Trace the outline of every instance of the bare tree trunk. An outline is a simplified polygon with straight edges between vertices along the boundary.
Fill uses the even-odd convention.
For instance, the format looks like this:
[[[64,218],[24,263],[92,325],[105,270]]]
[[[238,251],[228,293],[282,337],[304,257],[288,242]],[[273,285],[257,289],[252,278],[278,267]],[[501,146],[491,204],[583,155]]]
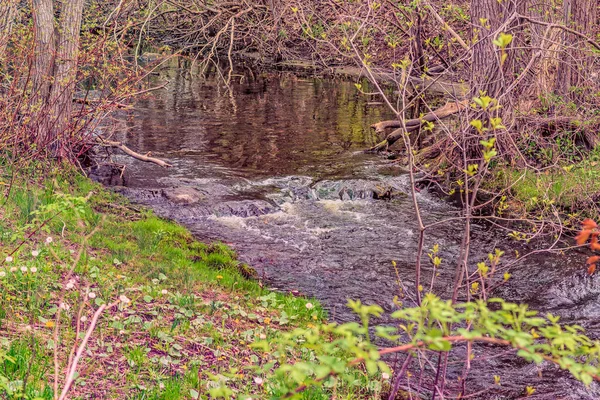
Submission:
[[[563,39],[564,45],[568,47],[567,56],[562,58],[559,64],[557,76],[556,91],[560,95],[572,97],[574,95],[572,88],[583,88],[588,68],[591,62],[589,55],[579,49],[585,45],[581,44],[581,38],[565,32]],[[598,5],[597,0],[564,0],[563,6],[564,20],[565,25],[585,35],[592,36],[596,22]]]
[[[63,2],[60,17],[60,39],[57,45],[57,50],[54,75],[54,81],[50,96],[50,114],[53,119],[52,128],[52,137],[58,141],[55,147],[60,152],[59,156],[64,157],[64,149],[62,145],[66,135],[69,131],[68,127],[71,114],[77,73],[80,37],[84,0],[71,0]]]
[[[516,8],[514,0],[501,2],[497,0],[471,0],[471,18],[474,29],[475,44],[473,48],[472,73],[472,94],[477,97],[481,91],[485,91],[489,97],[497,98],[502,93],[511,74],[505,74],[506,69],[512,62],[508,59],[502,64],[499,50],[493,43],[497,31],[508,19]],[[505,50],[510,54],[510,49]]]
[[[11,34],[15,16],[16,14],[16,9],[15,5],[16,0],[0,0],[0,65],[2,65],[4,58],[7,45]]]
[[[32,0],[33,7],[32,11],[33,17],[35,40],[34,51],[34,56],[32,76],[33,86],[33,96],[43,104],[48,100],[51,84],[51,78],[53,74],[55,44],[54,9],[52,0]]]
[[[70,0],[62,2],[58,27],[58,31],[55,30],[55,8],[52,0],[32,0],[35,38],[35,50],[32,75],[33,87],[32,96],[38,102],[37,124],[34,141],[41,149],[45,149],[54,156],[61,158],[66,156],[65,140],[72,111],[72,102],[76,81],[79,46],[84,0]]]

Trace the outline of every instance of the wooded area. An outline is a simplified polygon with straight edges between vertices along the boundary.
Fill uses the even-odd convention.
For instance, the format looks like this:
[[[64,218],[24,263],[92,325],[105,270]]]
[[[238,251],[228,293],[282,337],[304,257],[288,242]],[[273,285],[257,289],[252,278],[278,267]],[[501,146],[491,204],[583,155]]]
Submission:
[[[6,260],[0,264],[0,328],[12,337],[5,349],[0,342],[0,397],[29,399],[104,398],[303,398],[310,399],[341,398],[485,398],[488,392],[532,397],[535,387],[514,388],[494,375],[481,391],[472,390],[475,356],[484,363],[507,354],[541,366],[565,370],[591,390],[600,380],[600,344],[582,333],[579,325],[563,326],[554,315],[538,316],[523,305],[492,299],[512,277],[513,266],[545,245],[554,255],[570,249],[599,252],[600,176],[597,172],[600,119],[600,3],[596,0],[213,0],[0,0],[0,161],[5,202],[0,211],[0,248]],[[201,245],[184,229],[156,217],[72,174],[73,169],[86,174],[101,163],[95,155],[110,148],[160,171],[178,164],[129,147],[113,118],[127,119],[137,103],[170,84],[152,85],[152,78],[168,67],[202,78],[209,72],[218,77],[218,92],[235,104],[234,88],[240,67],[251,71],[290,70],[303,76],[331,76],[352,81],[357,96],[386,106],[393,119],[379,114],[364,152],[380,153],[405,171],[410,192],[401,200],[393,199],[391,188],[378,200],[408,202],[416,228],[397,240],[398,246],[415,241],[414,277],[401,283],[396,261],[385,260],[396,272],[398,291],[391,310],[347,299],[359,323],[327,323],[324,311],[295,291],[285,294],[268,291],[225,245]],[[472,226],[484,220],[486,229],[515,241],[514,260],[505,263],[505,251],[492,247],[486,260],[473,260]],[[423,188],[458,206],[446,220],[433,220],[421,210]],[[427,234],[442,227],[455,234],[460,244],[450,260],[443,260],[438,243],[429,243]],[[93,373],[93,363],[81,369],[80,361],[101,348],[103,358],[119,366],[104,367],[97,382],[78,379]],[[599,256],[592,255],[578,284],[592,286]],[[176,208],[184,209],[205,195],[186,187]],[[127,370],[113,392],[105,388],[110,368]],[[444,266],[444,296],[433,287]],[[372,325],[387,312],[391,326]],[[199,331],[202,341],[187,338],[190,331]],[[163,200],[161,188],[147,196]],[[499,242],[490,232],[489,246]],[[101,329],[97,344],[89,340]],[[269,197],[269,208],[281,206]],[[44,365],[31,362],[44,356]]]
[[[507,129],[496,134],[501,155],[517,159],[525,165],[533,161],[522,153],[522,133],[531,126],[521,118],[585,120],[591,131],[597,122],[591,108],[597,105],[598,73],[597,6],[593,0],[569,0],[561,3],[545,2],[478,0],[445,4],[423,1],[407,4],[392,2],[310,2],[302,4],[279,0],[235,3],[219,2],[209,5],[199,1],[99,2],[37,0],[30,3],[13,0],[3,0],[1,7],[3,40],[2,47],[2,69],[7,77],[2,86],[3,97],[20,107],[19,112],[3,116],[3,135],[15,134],[11,118],[17,118],[33,140],[19,140],[24,149],[34,144],[37,152],[74,160],[89,143],[90,124],[100,113],[87,107],[74,107],[71,100],[76,92],[99,92],[106,108],[127,102],[135,93],[143,90],[138,82],[145,72],[136,59],[144,53],[162,53],[166,57],[177,56],[205,66],[219,65],[225,84],[231,79],[235,59],[250,56],[266,65],[287,65],[299,60],[308,60],[324,72],[340,67],[356,65],[368,79],[394,85],[402,98],[397,107],[390,98],[388,103],[401,120],[436,114],[430,90],[436,88],[446,101],[461,102],[462,93],[453,93],[440,83],[469,85],[469,97],[488,96],[501,105],[493,111],[495,118],[502,118]],[[452,145],[470,137],[471,128],[468,124],[437,135],[436,141],[447,141],[442,153],[453,154]],[[478,113],[467,107],[462,122],[477,119]],[[596,142],[586,127],[579,133],[592,145]],[[384,149],[396,140],[397,132],[376,149]],[[22,35],[29,19],[33,22],[33,30]],[[544,142],[549,132],[540,133],[539,141]],[[82,17],[86,20],[84,30],[80,30]],[[477,142],[470,146],[478,155]]]

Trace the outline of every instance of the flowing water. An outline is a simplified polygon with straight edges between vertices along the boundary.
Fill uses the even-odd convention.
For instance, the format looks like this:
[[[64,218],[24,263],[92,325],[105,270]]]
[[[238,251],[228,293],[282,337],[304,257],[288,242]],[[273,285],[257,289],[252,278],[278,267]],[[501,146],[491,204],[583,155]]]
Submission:
[[[409,305],[414,284],[414,270],[418,233],[408,175],[399,167],[382,157],[361,152],[378,141],[368,125],[392,116],[377,100],[358,94],[352,82],[299,77],[285,73],[269,73],[235,76],[230,97],[214,79],[198,80],[181,70],[162,70],[160,79],[169,79],[167,88],[138,103],[131,115],[120,118],[121,137],[130,147],[168,160],[175,166],[169,170],[117,156],[117,160],[127,165],[119,190],[135,201],[151,206],[158,214],[186,225],[200,240],[221,240],[237,250],[240,260],[252,266],[271,287],[284,291],[296,290],[320,300],[335,321],[355,319],[345,306],[348,298],[379,304],[388,312],[395,309],[393,299],[402,285]],[[585,253],[551,254],[540,253],[526,258],[510,270],[514,278],[495,293],[513,302],[528,302],[532,308],[561,315],[564,321],[584,325],[592,336],[598,336],[600,286],[597,278],[584,274]],[[493,374],[504,374],[502,389],[479,398],[516,398],[522,394],[526,383],[538,389],[532,398],[553,398],[586,399],[600,398],[598,388],[587,389],[554,368],[534,366],[515,360],[513,355],[499,355],[474,368],[469,380],[477,389],[493,386]],[[435,293],[448,296],[461,241],[461,224],[454,220],[440,224],[427,235],[425,249],[439,243],[444,261],[434,284]],[[505,232],[487,225],[474,225],[471,257],[475,261],[482,260],[497,247],[506,251],[506,263],[514,260],[515,249],[522,255],[536,249],[534,245],[524,246],[508,240]],[[460,210],[422,189],[416,196],[426,224],[460,216]],[[431,265],[424,263],[424,286],[430,286]],[[398,276],[391,264],[397,262]]]

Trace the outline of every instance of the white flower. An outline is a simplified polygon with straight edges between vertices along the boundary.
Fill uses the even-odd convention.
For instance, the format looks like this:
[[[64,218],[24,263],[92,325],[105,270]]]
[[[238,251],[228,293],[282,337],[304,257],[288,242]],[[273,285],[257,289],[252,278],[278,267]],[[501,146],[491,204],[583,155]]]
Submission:
[[[65,285],[67,286],[65,286],[67,290],[70,290],[74,288],[74,283],[70,281]]]
[[[126,332],[124,330],[120,330],[119,333],[120,335],[124,335]]]
[[[90,292],[89,294],[88,292],[88,296],[91,300],[92,299],[96,298],[96,294],[94,292]]]
[[[24,266],[19,269],[24,273],[26,273],[28,271],[27,267]]]
[[[159,385],[159,387],[161,390],[164,389],[165,386],[164,383],[160,382]]]
[[[49,237],[46,238],[45,241],[46,244],[49,244],[53,242],[53,238],[49,236]]]
[[[60,306],[59,306],[61,309],[68,310],[70,309],[70,305],[66,303],[62,302],[64,303],[60,303]]]
[[[8,263],[13,261],[13,257],[11,256],[7,256],[5,260],[5,262],[6,262]]]
[[[16,267],[11,267],[10,270],[10,272],[14,272],[13,273],[17,271],[19,269]]]
[[[36,273],[37,272],[37,268],[35,267],[31,267],[30,270],[32,273]]]
[[[75,252],[75,250],[71,249],[69,249],[69,253],[72,254],[76,253]]]
[[[263,333],[262,332],[259,336],[259,338],[262,340],[264,340],[268,337]]]
[[[85,322],[87,321],[87,317],[86,316],[82,316],[80,319],[81,322]]]
[[[31,253],[33,257],[37,257],[39,255],[39,251],[37,250],[32,251]]]
[[[254,382],[258,385],[262,385],[264,381],[263,380],[263,379],[259,377],[255,377],[254,380]]]
[[[0,271],[0,277],[5,277],[6,276],[6,272],[4,271]]]
[[[306,303],[306,305],[305,305],[307,309],[313,309],[314,307],[312,303]]]
[[[168,294],[168,290],[167,289],[163,289],[162,291],[161,289],[161,293],[164,295]]]
[[[131,300],[124,295],[120,295],[122,296],[119,296],[119,300],[124,303],[130,303]]]
[[[389,380],[390,376],[389,374],[384,372],[383,374],[382,372],[382,378],[385,380]]]

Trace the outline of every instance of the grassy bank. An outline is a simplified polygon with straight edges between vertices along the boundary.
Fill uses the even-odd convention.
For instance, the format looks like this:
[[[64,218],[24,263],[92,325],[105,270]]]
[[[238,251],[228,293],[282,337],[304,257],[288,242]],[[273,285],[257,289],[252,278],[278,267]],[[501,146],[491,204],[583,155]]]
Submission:
[[[244,277],[232,251],[224,245],[198,243],[183,227],[161,219],[75,173],[45,173],[46,178],[13,180],[6,170],[2,175],[3,198],[0,207],[0,248],[2,264],[0,268],[0,398],[53,399],[56,373],[58,393],[64,387],[69,368],[77,361],[70,398],[120,399],[277,398],[283,393],[276,380],[266,378],[264,370],[277,365],[277,355],[252,347],[253,342],[274,339],[293,327],[312,327],[325,319],[324,311],[315,301],[269,291],[258,282]],[[356,371],[356,389],[331,387],[305,391],[301,396],[308,399],[327,399],[335,389],[341,398],[371,397],[373,387],[363,373]],[[310,352],[299,351],[298,358],[311,357]],[[84,344],[86,332],[90,333],[89,341]],[[94,314],[99,317],[94,328]]]
[[[557,165],[538,170],[517,168],[506,166],[499,166],[491,170],[490,178],[484,181],[484,189],[491,193],[501,193],[505,195],[496,205],[496,214],[536,219],[547,219],[557,222],[557,214],[563,223],[576,229],[580,228],[578,222],[584,218],[598,219],[600,215],[598,204],[600,197],[600,147],[589,152],[582,160]]]

